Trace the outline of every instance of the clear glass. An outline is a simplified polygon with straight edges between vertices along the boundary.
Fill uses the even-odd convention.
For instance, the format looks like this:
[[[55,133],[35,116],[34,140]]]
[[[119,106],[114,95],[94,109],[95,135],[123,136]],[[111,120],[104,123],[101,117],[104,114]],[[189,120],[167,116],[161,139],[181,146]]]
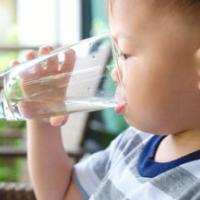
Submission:
[[[113,56],[115,59],[114,58],[115,64],[116,68],[117,66],[118,74],[118,80],[121,84],[122,85],[123,85],[122,78],[122,63],[125,59],[124,56],[125,56],[120,50],[114,40],[112,40],[112,48]]]
[[[108,34],[105,34],[83,40],[73,45],[57,49],[46,55],[40,56],[30,61],[25,62],[14,67],[0,74],[3,79],[3,89],[1,92],[0,117],[9,120],[20,120],[38,118],[47,118],[53,116],[60,115],[64,113],[87,112],[99,110],[107,108],[113,108],[118,106],[120,102],[116,101],[114,97],[115,90],[114,89],[115,84],[111,78],[112,62],[112,43]]]

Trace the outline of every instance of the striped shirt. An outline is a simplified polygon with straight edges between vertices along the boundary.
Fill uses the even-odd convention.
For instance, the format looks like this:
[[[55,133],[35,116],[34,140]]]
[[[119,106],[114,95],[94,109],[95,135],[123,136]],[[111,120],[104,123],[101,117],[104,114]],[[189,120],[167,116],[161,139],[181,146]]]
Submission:
[[[175,200],[173,199],[182,200],[200,200],[200,160],[196,160],[185,163],[151,178],[146,177],[142,177],[138,171],[137,164],[138,166],[138,161],[144,146],[153,135],[143,132],[131,127],[117,137],[110,145],[107,149],[92,155],[88,158],[78,163],[74,166],[73,179],[84,199],[95,200]]]

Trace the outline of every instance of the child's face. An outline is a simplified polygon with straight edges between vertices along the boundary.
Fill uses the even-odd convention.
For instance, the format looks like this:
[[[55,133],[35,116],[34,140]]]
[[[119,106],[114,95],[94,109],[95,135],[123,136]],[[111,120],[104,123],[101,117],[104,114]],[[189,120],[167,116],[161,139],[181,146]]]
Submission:
[[[118,83],[118,87],[119,95],[127,100],[127,104],[123,111],[123,113],[130,124],[138,128],[149,132],[170,134],[193,128],[197,128],[200,124],[200,98],[198,86],[198,77],[196,67],[195,53],[199,47],[199,38],[194,35],[188,27],[181,22],[181,18],[172,13],[166,14],[167,12],[155,10],[149,1],[133,0],[115,0],[112,9],[109,14],[111,30],[111,34],[118,48],[125,54],[124,58],[120,57],[118,61],[119,67],[115,67],[114,76]]]

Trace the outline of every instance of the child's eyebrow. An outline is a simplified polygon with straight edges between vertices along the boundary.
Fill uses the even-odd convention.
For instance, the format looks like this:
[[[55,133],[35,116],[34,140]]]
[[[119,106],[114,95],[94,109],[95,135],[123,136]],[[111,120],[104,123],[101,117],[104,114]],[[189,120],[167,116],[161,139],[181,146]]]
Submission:
[[[132,34],[124,32],[118,32],[114,34],[111,33],[111,38],[112,38],[117,41],[119,38],[125,39],[128,40],[133,40],[134,38]]]
[[[120,50],[119,44],[119,40],[123,40],[126,41],[126,45],[128,42],[129,44],[131,43],[134,48],[138,47],[137,39],[136,41],[132,35],[121,35],[121,38],[120,35],[118,35],[116,36],[111,34],[110,36],[112,43],[116,50],[117,48],[118,52],[122,52],[122,50]]]
[[[138,43],[139,40],[133,37],[135,36],[128,34],[120,34],[114,35],[110,34],[111,40],[114,42],[112,42],[116,48],[117,50],[118,48],[118,52],[122,52],[122,50],[121,50],[119,45],[121,42],[121,41],[125,44],[129,44],[129,49],[130,47],[130,43],[132,47],[131,49],[135,48],[133,49],[135,49],[139,47],[140,45],[140,43]]]

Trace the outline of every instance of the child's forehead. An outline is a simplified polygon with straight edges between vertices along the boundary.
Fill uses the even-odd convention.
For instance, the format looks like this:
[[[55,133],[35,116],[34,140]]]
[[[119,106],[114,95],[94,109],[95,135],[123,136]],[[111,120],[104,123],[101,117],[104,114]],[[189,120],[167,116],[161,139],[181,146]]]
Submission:
[[[121,12],[126,12],[127,15],[129,15],[139,10],[142,12],[151,12],[163,14],[170,13],[173,11],[173,13],[179,13],[180,10],[179,10],[182,6],[187,8],[188,6],[187,7],[184,3],[180,3],[188,0],[185,0],[143,0],[107,0],[107,3],[108,11],[112,13],[117,9],[115,8],[120,8],[121,10]],[[127,10],[129,11],[131,12],[127,12]]]
[[[186,30],[193,29],[199,34],[200,30],[200,1],[182,0],[166,0],[168,1],[162,0],[109,0],[111,5],[107,8],[109,8],[109,18],[113,18],[115,22],[121,21],[124,23],[128,23],[129,20],[129,25],[133,24],[137,24],[145,27],[149,24],[157,26],[160,25],[160,21],[162,23],[170,22],[174,26],[182,26],[186,28]]]
[[[160,24],[160,22],[172,21],[180,23],[179,19],[180,20],[182,21],[182,17],[180,17],[179,12],[174,8],[166,7],[167,3],[164,3],[157,5],[157,1],[158,2],[162,2],[165,0],[108,0],[111,4],[108,9],[109,9],[109,18],[111,22],[117,23],[121,25],[121,24],[126,22],[127,26],[133,25],[137,25],[142,27],[143,28],[149,25],[150,24],[157,26],[156,25]],[[168,1],[172,1],[174,0],[170,0]]]
[[[135,16],[139,13],[144,15],[149,14],[162,13],[161,10],[163,9],[158,9],[158,5],[154,2],[158,0],[108,0],[108,11],[110,16],[115,16],[121,14],[122,14],[128,18]]]
[[[152,37],[154,38],[156,34],[156,36],[173,32],[173,34],[175,30],[179,30],[183,31],[184,26],[182,25],[182,21],[179,20],[179,17],[172,16],[166,12],[153,12],[153,5],[153,1],[150,0],[114,0],[113,12],[110,16],[110,28],[112,36],[116,38],[124,38],[121,36],[127,35],[131,35],[134,41],[138,41],[143,42],[140,40],[146,41]],[[152,1],[151,5],[149,2]]]
[[[151,2],[154,0],[109,0],[114,3],[110,6],[109,11],[109,15],[110,21],[115,23],[115,25],[121,25],[123,24],[127,26],[139,25],[139,24],[142,25],[142,24],[146,26],[147,25],[152,21],[157,22],[155,21],[162,17],[157,15],[160,13],[155,13]]]
[[[128,7],[133,9],[139,6],[153,7],[151,8],[158,6],[156,3],[157,0],[107,0],[109,7],[110,5],[113,9],[114,6],[120,6],[118,5]]]

